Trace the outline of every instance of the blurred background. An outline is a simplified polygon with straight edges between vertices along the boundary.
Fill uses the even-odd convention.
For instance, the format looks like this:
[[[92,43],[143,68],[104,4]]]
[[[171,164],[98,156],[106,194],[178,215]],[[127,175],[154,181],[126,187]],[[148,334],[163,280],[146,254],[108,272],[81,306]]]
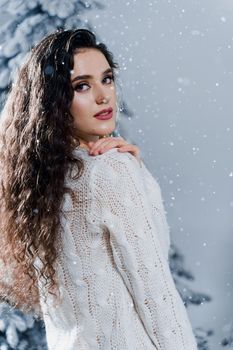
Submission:
[[[106,43],[120,66],[119,77],[119,91],[122,101],[122,113],[120,117],[120,134],[130,142],[137,144],[140,148],[143,160],[160,185],[162,192],[172,240],[184,256],[186,266],[195,278],[187,283],[193,291],[206,293],[209,297],[209,302],[202,301],[190,303],[188,311],[193,327],[203,329],[203,335],[207,339],[200,344],[200,349],[220,350],[225,344],[227,348],[233,348],[231,339],[233,319],[232,287],[233,279],[233,167],[232,156],[233,136],[232,99],[233,75],[233,0],[202,0],[189,1],[179,0],[141,1],[137,0],[63,1],[61,5],[58,1],[7,1],[0,0],[0,17],[1,28],[0,37],[0,83],[2,104],[14,71],[32,45],[59,26],[88,28],[94,31],[100,41]],[[208,335],[204,331],[213,330]]]

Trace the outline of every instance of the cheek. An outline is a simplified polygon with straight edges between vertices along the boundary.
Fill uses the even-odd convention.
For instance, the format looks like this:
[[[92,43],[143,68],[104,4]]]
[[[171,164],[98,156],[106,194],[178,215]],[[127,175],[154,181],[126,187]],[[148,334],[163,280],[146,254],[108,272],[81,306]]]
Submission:
[[[117,101],[117,97],[116,90],[114,87],[112,90],[111,88],[111,100],[113,105],[115,105]]]
[[[88,114],[90,107],[90,102],[88,98],[84,96],[80,95],[78,97],[75,93],[71,106],[70,111],[73,116],[78,113],[80,116],[84,114]]]

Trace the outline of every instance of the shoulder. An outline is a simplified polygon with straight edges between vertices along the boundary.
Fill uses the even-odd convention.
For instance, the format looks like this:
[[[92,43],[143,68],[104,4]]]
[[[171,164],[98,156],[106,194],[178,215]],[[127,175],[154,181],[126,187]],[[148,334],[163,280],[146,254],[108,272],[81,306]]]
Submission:
[[[112,149],[97,157],[92,163],[92,169],[90,179],[90,186],[94,192],[99,193],[101,197],[104,195],[109,196],[111,192],[116,193],[122,193],[122,197],[127,193],[131,192],[135,190],[135,188],[142,190],[143,186],[143,177],[142,170],[138,161],[131,153],[127,152],[118,152],[117,149]]]
[[[101,169],[109,173],[121,173],[125,171],[136,171],[136,170],[140,171],[140,166],[139,162],[136,158],[135,156],[128,152],[119,152],[117,148],[114,148],[100,155],[97,155],[94,160],[95,160],[92,165],[93,171],[100,171]]]
[[[128,161],[130,165],[132,162],[136,165],[137,164],[141,165],[140,164],[139,160],[129,152],[120,152],[119,153],[118,148],[113,148],[102,154],[99,154],[94,156],[89,154],[88,150],[78,147],[80,148],[76,148],[73,152],[74,156],[76,156],[84,161],[84,164],[89,164],[92,166],[104,163],[110,161],[110,162],[114,160],[116,162],[123,163],[127,163]]]
[[[75,150],[74,154],[83,160],[85,170],[79,182],[82,186],[85,183],[84,187],[90,190],[98,191],[100,188],[106,192],[107,188],[106,187],[115,189],[117,184],[117,187],[121,188],[129,185],[129,179],[134,182],[142,180],[142,170],[138,159],[129,152],[119,152],[117,148],[113,148],[102,154],[94,156],[89,155],[88,151],[84,149],[79,149]],[[76,180],[75,181],[75,187],[76,185]]]

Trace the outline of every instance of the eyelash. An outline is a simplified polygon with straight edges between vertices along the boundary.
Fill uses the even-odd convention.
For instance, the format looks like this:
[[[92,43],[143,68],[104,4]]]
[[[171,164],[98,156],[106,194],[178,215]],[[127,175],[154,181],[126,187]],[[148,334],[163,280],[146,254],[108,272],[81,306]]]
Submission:
[[[79,91],[87,91],[85,90],[78,90],[78,88],[84,85],[89,85],[86,83],[82,83],[77,85],[74,87],[74,90]],[[114,80],[114,76],[110,75],[108,75],[104,77],[104,79],[109,78],[111,79],[111,84]]]

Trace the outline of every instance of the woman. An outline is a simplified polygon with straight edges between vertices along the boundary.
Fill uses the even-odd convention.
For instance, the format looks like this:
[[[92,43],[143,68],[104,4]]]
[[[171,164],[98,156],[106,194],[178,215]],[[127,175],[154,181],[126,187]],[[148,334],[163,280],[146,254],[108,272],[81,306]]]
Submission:
[[[49,350],[103,349],[136,350],[143,349],[190,350],[197,349],[195,340],[185,307],[177,291],[169,269],[168,256],[170,238],[159,186],[138,156],[138,150],[127,144],[123,150],[130,150],[135,156],[128,152],[120,153],[116,147],[126,144],[124,140],[104,136],[111,135],[115,128],[117,99],[115,80],[116,63],[104,44],[96,42],[94,34],[84,29],[72,30],[60,30],[45,38],[33,48],[29,59],[20,70],[18,79],[9,96],[3,113],[1,131],[1,195],[1,217],[2,263],[11,273],[7,281],[1,284],[1,294],[13,304],[24,310],[33,310],[44,319]]]

